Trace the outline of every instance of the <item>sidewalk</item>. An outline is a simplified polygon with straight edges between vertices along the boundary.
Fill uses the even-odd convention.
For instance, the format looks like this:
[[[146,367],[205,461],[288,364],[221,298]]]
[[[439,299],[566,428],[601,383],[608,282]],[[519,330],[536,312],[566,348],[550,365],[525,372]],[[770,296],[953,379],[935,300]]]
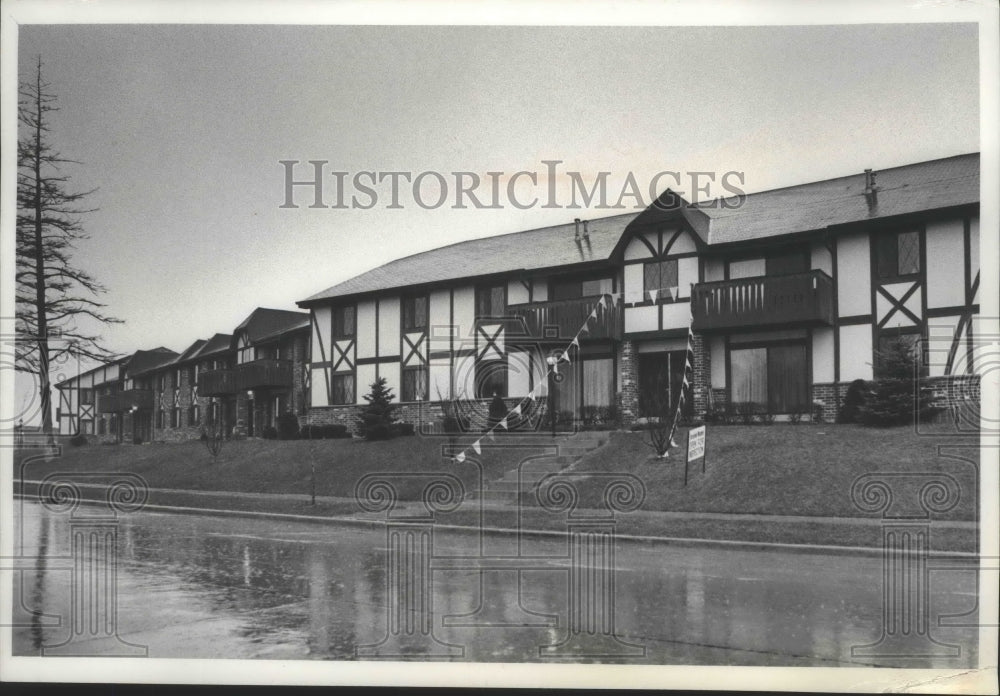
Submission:
[[[620,540],[681,545],[717,545],[731,547],[834,553],[881,553],[883,520],[870,517],[824,517],[698,512],[635,511],[614,516],[616,538]],[[149,498],[143,509],[159,512],[237,516],[316,523],[379,526],[396,519],[426,517],[428,512],[420,501],[399,501],[389,518],[386,512],[364,512],[353,498],[318,496],[314,507],[306,494],[277,494],[149,488]],[[566,537],[567,518],[536,507],[467,499],[456,512],[436,515],[435,528],[462,531],[549,537]],[[974,556],[978,525],[974,521],[934,521],[934,552],[957,556]],[[87,502],[103,501],[104,484],[76,483]],[[30,497],[42,481],[25,480],[25,494],[15,489],[15,496]],[[591,516],[581,509],[573,514],[580,517]]]

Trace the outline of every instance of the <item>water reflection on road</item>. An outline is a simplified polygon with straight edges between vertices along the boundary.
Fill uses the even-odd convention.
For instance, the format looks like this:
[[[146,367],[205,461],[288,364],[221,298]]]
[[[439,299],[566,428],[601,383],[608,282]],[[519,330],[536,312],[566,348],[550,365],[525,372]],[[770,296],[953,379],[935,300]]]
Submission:
[[[150,657],[207,657],[355,659],[385,639],[393,598],[409,586],[419,601],[420,579],[387,565],[386,532],[381,528],[348,527],[142,512],[123,516],[118,526],[117,633],[127,643],[147,646]],[[836,666],[878,664],[917,667],[962,667],[976,664],[974,628],[936,625],[938,616],[964,614],[976,608],[975,575],[967,569],[933,570],[930,595],[934,639],[961,647],[957,657],[852,657],[850,646],[873,643],[882,632],[882,563],[881,558],[639,544],[617,542],[612,587],[616,643],[569,660],[671,664],[802,665]],[[437,655],[472,661],[542,661],[559,658],[544,648],[566,641],[570,619],[567,545],[564,540],[527,541],[521,552],[535,561],[500,563],[491,571],[436,565],[425,604],[434,639],[420,641],[419,625],[407,635],[404,620],[402,650],[416,657]],[[14,655],[37,655],[42,647],[66,641],[72,621],[52,619],[70,611],[70,533],[67,517],[26,502],[18,531],[19,554],[37,559],[14,576]],[[490,539],[484,548],[476,534],[438,530],[433,537],[435,557],[474,557],[484,552],[503,557],[517,552],[508,539]],[[114,648],[106,638],[79,642],[84,654],[105,654]],[[951,623],[975,623],[975,612]]]

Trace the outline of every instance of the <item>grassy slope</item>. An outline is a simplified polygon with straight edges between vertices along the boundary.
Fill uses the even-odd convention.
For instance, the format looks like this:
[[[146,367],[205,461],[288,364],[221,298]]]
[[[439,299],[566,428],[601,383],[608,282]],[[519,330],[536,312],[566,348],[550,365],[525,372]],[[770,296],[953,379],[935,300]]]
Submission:
[[[687,487],[683,486],[684,430],[676,438],[682,446],[666,460],[655,459],[643,433],[616,433],[610,444],[577,463],[576,471],[622,471],[638,476],[648,488],[643,509],[654,510],[726,512],[832,516],[871,516],[857,509],[851,501],[851,487],[856,477],[869,472],[945,472],[956,478],[961,488],[961,500],[954,510],[934,517],[941,519],[975,519],[978,459],[977,442],[938,435],[918,435],[910,428],[877,429],[843,425],[797,425],[777,424],[769,426],[708,426],[706,472],[703,476],[700,461],[692,464]],[[893,496],[912,513],[921,510],[915,505],[921,480],[893,482]],[[967,445],[960,451],[975,460],[975,464],[939,456],[938,447],[947,443]],[[592,504],[598,499],[597,480],[583,500]]]
[[[225,443],[217,460],[213,461],[204,444],[197,441],[165,444],[159,443],[137,446],[105,446],[65,447],[60,458],[30,460],[23,468],[24,479],[40,479],[51,473],[73,471],[128,472],[142,476],[150,487],[265,493],[310,493],[311,462],[316,461],[316,494],[323,496],[353,497],[356,482],[366,474],[376,472],[444,472],[456,474],[470,490],[478,485],[477,467],[469,462],[458,465],[441,456],[441,445],[447,441],[413,436],[382,442],[367,442],[348,439],[307,441],[245,440]],[[514,468],[522,454],[484,446],[481,461],[486,479],[499,478],[508,469]],[[402,498],[415,499],[423,483],[400,479],[398,486]],[[21,468],[19,463],[32,455],[19,452],[15,458],[15,478]]]
[[[937,436],[919,436],[907,428],[871,429],[851,426],[775,425],[769,426],[709,426],[707,472],[702,475],[700,461],[692,467],[687,487],[683,486],[683,446],[667,460],[654,459],[643,433],[614,433],[610,443],[577,463],[575,471],[626,472],[640,477],[647,490],[644,510],[661,510],[832,516],[872,516],[854,507],[850,493],[854,478],[868,472],[945,472],[955,477],[961,487],[962,499],[957,507],[936,519],[975,519],[976,465],[937,455],[938,447],[946,442],[966,444],[965,454],[978,459],[978,452],[971,441]],[[456,464],[441,457],[442,440],[408,437],[379,443],[347,440],[295,441],[254,440],[227,442],[215,463],[201,442],[112,447],[105,446],[67,447],[60,458],[27,462],[23,477],[36,480],[56,471],[119,471],[140,474],[151,487],[219,491],[309,494],[311,459],[316,462],[318,496],[353,497],[354,486],[361,477],[372,472],[444,472],[456,474],[470,491],[478,488],[478,470],[473,463]],[[497,479],[531,451],[485,447],[481,459],[486,480]],[[917,489],[902,482],[894,484],[893,493],[909,512],[916,512]],[[403,478],[396,483],[401,499],[418,499],[423,483]],[[599,505],[604,482],[594,480],[581,499],[581,505]],[[496,445],[511,443],[499,437]],[[550,444],[545,437],[538,444]]]

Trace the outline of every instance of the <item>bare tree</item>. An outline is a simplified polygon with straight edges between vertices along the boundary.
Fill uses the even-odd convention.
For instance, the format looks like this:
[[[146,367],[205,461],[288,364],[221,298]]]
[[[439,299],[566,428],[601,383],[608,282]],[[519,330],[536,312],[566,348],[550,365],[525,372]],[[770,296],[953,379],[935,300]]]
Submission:
[[[101,336],[90,327],[122,322],[104,313],[105,305],[97,299],[107,291],[94,277],[73,265],[72,258],[76,243],[89,238],[80,222],[80,216],[93,211],[79,207],[80,201],[94,191],[74,192],[66,187],[69,177],[61,170],[65,164],[79,164],[63,157],[49,143],[49,114],[56,111],[56,98],[42,78],[42,62],[39,56],[34,80],[19,84],[18,118],[19,122],[16,236],[16,310],[19,339],[16,345],[16,370],[37,375],[42,415],[42,431],[51,438],[52,428],[50,365],[68,352],[85,359],[105,361],[118,357],[103,346]]]

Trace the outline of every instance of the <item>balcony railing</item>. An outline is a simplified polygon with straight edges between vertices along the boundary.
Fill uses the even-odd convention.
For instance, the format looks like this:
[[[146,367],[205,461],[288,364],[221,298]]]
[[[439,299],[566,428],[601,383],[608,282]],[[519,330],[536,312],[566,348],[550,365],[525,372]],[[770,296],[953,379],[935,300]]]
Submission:
[[[599,303],[600,297],[581,298],[513,305],[508,308],[508,314],[517,318],[509,323],[510,333],[537,339],[570,340],[575,337],[582,327],[586,324],[589,330],[585,335],[590,338],[621,339],[623,331],[622,311],[620,305],[615,303],[611,297],[606,297],[605,308],[598,308],[597,318],[588,321],[588,317]]]
[[[143,410],[151,409],[153,404],[153,394],[150,390],[131,389],[115,392],[110,394],[97,396],[97,407],[98,413],[118,413],[130,411],[134,407]]]
[[[209,370],[199,372],[197,383],[199,395],[208,397],[213,396],[222,396],[234,394],[239,390],[236,378],[236,374],[235,370],[224,368],[222,369]]]
[[[693,329],[705,331],[780,325],[803,326],[829,324],[833,322],[832,279],[820,269],[803,273],[769,277],[762,276],[699,284],[695,285],[692,297]]]
[[[246,390],[260,388],[291,388],[293,379],[292,374],[292,362],[287,360],[259,359],[238,365],[237,370],[237,384],[241,390]]]

